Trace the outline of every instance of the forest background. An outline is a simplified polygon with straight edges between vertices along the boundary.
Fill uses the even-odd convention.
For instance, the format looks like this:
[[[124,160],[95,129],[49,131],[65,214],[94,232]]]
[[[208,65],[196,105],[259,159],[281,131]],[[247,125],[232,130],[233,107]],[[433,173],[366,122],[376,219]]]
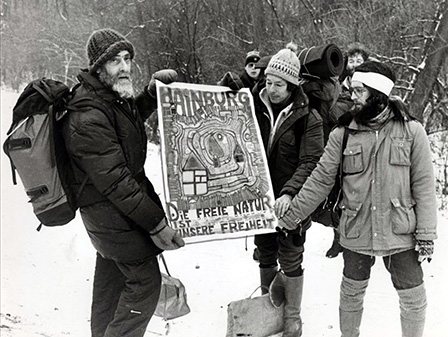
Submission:
[[[140,88],[147,84],[152,73],[163,68],[174,68],[179,74],[179,81],[191,83],[215,84],[226,71],[242,72],[246,53],[251,50],[259,50],[263,56],[274,54],[292,40],[302,49],[334,43],[344,51],[351,42],[362,42],[375,58],[390,65],[396,71],[398,79],[394,92],[405,99],[413,114],[424,123],[434,154],[438,194],[440,198],[439,208],[447,209],[448,202],[448,0],[187,0],[0,0],[1,86],[18,91],[28,82],[38,77],[47,77],[63,81],[70,86],[75,85],[77,72],[88,65],[85,44],[93,30],[106,27],[114,28],[132,41],[137,51],[133,68],[135,85]]]

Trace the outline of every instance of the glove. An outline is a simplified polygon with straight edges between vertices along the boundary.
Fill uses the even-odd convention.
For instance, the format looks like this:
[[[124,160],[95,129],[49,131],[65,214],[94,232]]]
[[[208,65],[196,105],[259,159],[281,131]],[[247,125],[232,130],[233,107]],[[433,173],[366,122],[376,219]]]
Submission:
[[[185,242],[179,234],[167,224],[165,217],[156,227],[153,231],[149,232],[154,243],[158,247],[163,250],[174,250],[185,246]]]
[[[433,253],[434,253],[434,241],[432,240],[420,240],[416,239],[416,245],[415,250],[419,253],[418,260],[419,262],[423,262],[426,258],[428,261],[428,263],[431,262]]]
[[[222,86],[226,86],[233,90],[237,91],[238,90],[244,87],[243,83],[238,75],[235,74],[231,72],[227,72],[224,76],[217,84]]]
[[[164,69],[156,72],[152,75],[151,79],[147,88],[148,93],[151,97],[155,98],[157,97],[156,88],[156,80],[158,80],[164,83],[164,84],[168,84],[176,81],[178,77],[178,75],[176,71],[172,69]]]

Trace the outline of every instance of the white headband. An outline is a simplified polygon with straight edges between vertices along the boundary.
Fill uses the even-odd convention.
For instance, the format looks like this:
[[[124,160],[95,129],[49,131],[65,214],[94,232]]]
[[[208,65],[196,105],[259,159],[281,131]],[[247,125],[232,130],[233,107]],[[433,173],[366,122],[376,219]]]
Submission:
[[[378,73],[370,72],[355,72],[352,77],[352,82],[357,81],[361,82],[366,85],[383,93],[387,96],[389,96],[391,92],[394,85],[393,81],[387,77]]]

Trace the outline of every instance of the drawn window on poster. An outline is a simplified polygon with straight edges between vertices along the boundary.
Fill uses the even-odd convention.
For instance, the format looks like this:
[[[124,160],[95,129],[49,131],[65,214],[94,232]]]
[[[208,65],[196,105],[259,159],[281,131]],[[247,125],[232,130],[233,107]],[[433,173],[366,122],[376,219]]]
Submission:
[[[255,116],[252,97],[248,89],[243,89],[237,92],[225,87],[177,83],[166,85],[157,81],[159,123],[161,139],[162,160],[166,209],[171,224],[187,241],[205,241],[272,232],[276,222],[273,212],[273,194],[264,149]]]

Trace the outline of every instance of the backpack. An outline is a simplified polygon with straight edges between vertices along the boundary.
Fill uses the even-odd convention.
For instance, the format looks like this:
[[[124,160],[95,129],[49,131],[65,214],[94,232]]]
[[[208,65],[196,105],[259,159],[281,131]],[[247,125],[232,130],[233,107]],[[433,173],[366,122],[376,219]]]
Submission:
[[[344,69],[344,62],[342,53],[339,47],[334,44],[329,44],[325,45],[303,49],[298,55],[301,64],[300,75],[306,80],[302,85],[303,89],[309,100],[309,106],[317,111],[323,119],[324,145],[326,145],[330,133],[337,123],[333,118],[331,111],[335,106],[341,92],[341,86],[338,79]],[[331,226],[336,228],[339,224],[340,211],[337,207],[341,199],[342,175],[342,154],[346,146],[348,135],[348,129],[345,128],[343,141],[342,145],[340,165],[337,177],[333,188],[325,201],[321,203],[311,215],[312,222],[318,222],[326,226]]]
[[[77,102],[70,101],[79,84],[70,90],[64,83],[49,79],[43,78],[32,81],[28,84],[19,97],[13,109],[13,117],[12,124],[7,133],[7,138],[3,145],[4,152],[10,158],[13,184],[17,185],[16,172],[17,171],[32,205],[34,213],[40,222],[37,231],[43,226],[60,226],[69,223],[75,216],[77,208],[76,200],[89,178],[84,179],[77,194],[71,188],[74,182],[74,176],[64,142],[61,129],[61,119],[72,109],[84,109],[92,106],[103,111],[107,110],[103,105],[91,99],[82,99]]]
[[[324,139],[326,144],[330,132],[335,125],[337,121],[333,120],[331,112],[332,108],[334,107],[341,92],[341,86],[338,79],[344,68],[343,56],[340,48],[333,44],[325,45],[303,49],[298,55],[298,57],[301,63],[300,74],[305,81],[302,86],[309,99],[309,103],[310,107],[316,109],[322,118],[324,131]]]

